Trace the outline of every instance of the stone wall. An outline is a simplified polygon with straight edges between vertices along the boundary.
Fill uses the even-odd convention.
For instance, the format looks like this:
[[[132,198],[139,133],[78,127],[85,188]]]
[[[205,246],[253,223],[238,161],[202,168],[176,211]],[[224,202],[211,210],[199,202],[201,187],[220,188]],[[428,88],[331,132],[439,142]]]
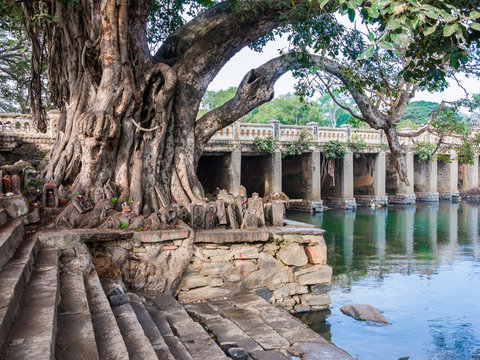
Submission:
[[[323,231],[315,228],[275,228],[268,229],[269,235],[267,241],[259,241],[234,243],[214,242],[215,234],[210,231],[208,236],[203,236],[201,241],[208,241],[208,237],[212,238],[212,242],[196,243],[196,251],[180,282],[178,289],[178,299],[184,301],[195,301],[224,296],[230,294],[253,291],[278,307],[286,308],[292,312],[309,310],[327,309],[331,298],[326,294],[330,287],[332,272],[332,268],[326,264],[327,250],[323,237]]]
[[[196,230],[194,234],[194,252],[177,287],[176,294],[179,300],[187,302],[212,299],[245,292],[255,292],[275,305],[293,312],[326,309],[331,301],[327,293],[330,288],[332,273],[332,268],[326,264],[327,250],[323,236],[323,231],[306,224],[297,223],[281,228],[264,228],[256,230]],[[90,246],[92,252],[99,251],[107,254],[121,270],[125,284],[135,291],[145,290],[166,291],[176,275],[174,273],[181,251],[192,238],[190,230],[173,230],[134,232],[130,239],[109,241],[93,242]]]

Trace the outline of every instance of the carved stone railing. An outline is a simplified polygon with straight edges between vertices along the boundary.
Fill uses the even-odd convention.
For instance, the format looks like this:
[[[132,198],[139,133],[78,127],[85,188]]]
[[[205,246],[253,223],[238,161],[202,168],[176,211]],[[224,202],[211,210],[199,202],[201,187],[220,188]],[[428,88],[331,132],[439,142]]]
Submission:
[[[59,111],[53,110],[47,113],[47,133],[40,133],[35,127],[30,114],[2,113],[0,113],[0,135],[9,136],[25,136],[29,137],[39,135],[43,138],[46,136],[53,139],[55,136],[58,123]]]

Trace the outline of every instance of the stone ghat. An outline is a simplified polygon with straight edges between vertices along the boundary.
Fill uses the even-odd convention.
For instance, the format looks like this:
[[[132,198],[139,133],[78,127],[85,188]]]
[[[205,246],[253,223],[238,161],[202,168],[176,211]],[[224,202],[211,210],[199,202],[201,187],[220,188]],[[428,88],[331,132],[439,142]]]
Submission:
[[[330,303],[330,299],[326,292],[329,290],[333,270],[326,264],[327,250],[323,237],[323,230],[312,228],[285,228],[269,228],[263,232],[237,231],[236,236],[230,231],[196,231],[195,236],[196,250],[179,284],[178,300],[189,302],[217,298],[227,295],[251,291],[277,306],[296,313],[326,309]],[[224,241],[228,235],[229,241]]]
[[[323,236],[324,231],[306,224],[285,220],[285,226],[264,228],[253,230],[194,230],[193,245],[194,252],[180,278],[176,294],[181,301],[189,302],[219,298],[229,295],[249,292],[257,294],[276,306],[283,308],[295,313],[326,309],[331,301],[326,292],[330,289],[332,270],[326,263],[327,250]],[[83,243],[88,243],[92,252],[99,251],[106,254],[120,268],[125,284],[134,291],[164,291],[168,285],[168,277],[175,276],[177,256],[191,239],[192,228],[152,231],[117,231],[81,230],[46,232],[38,236],[44,245],[68,248],[79,246]]]

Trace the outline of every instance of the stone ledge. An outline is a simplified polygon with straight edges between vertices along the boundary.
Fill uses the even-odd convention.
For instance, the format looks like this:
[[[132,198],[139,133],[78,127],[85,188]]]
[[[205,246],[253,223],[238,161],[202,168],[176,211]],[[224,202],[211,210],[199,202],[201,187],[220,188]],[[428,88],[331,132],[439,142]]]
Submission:
[[[283,219],[285,220],[283,222],[285,227],[304,228],[313,228],[317,227],[315,225],[301,222],[287,219]]]
[[[151,231],[147,231],[135,232],[131,235],[133,235],[133,240],[137,240],[143,243],[153,243],[170,241],[177,240],[181,240],[186,239],[190,235],[190,231],[186,229],[183,230],[173,230]]]
[[[270,236],[270,232],[268,228],[261,228],[253,230],[196,230],[194,243],[213,243],[217,244],[232,243],[240,243],[263,242],[267,242]]]
[[[295,228],[284,227],[282,228],[269,228],[269,232],[272,234],[279,235],[323,235],[325,232],[325,230],[316,228],[314,227],[305,227]]]

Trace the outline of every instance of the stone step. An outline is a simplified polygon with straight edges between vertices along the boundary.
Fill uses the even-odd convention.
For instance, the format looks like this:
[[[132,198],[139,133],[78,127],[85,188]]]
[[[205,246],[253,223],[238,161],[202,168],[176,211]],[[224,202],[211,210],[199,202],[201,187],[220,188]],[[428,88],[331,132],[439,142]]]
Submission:
[[[22,241],[20,245],[13,256],[0,273],[0,346],[3,344],[14,320],[26,285],[30,279],[33,268],[34,259],[38,251],[39,244],[36,239],[30,238]]]
[[[153,321],[141,300],[136,294],[128,294],[129,300],[132,307],[136,315],[138,320],[142,327],[145,334],[149,340],[154,350],[157,355],[158,359],[165,360],[175,360],[175,359],[170,352],[168,347],[154,321]]]
[[[222,350],[210,336],[200,323],[196,322],[190,317],[181,304],[176,301],[171,295],[161,294],[151,298],[157,308],[163,312],[174,334],[180,341],[188,351],[193,359],[204,360],[202,359],[217,360],[229,359]]]
[[[59,300],[58,271],[58,250],[55,248],[44,248],[39,251],[34,270],[30,280],[26,287],[24,294],[20,303],[19,316],[15,321],[8,335],[5,345],[5,350],[6,358],[10,360],[30,359],[41,360],[54,358],[57,314],[57,307]]]
[[[56,358],[64,360],[80,360],[84,359],[95,360],[99,359],[95,338],[91,315],[85,289],[84,278],[83,273],[71,271],[60,275],[60,296],[61,298],[58,309],[57,324],[58,330],[56,338]]]
[[[107,298],[101,284],[95,269],[89,275],[85,277],[85,285],[89,307],[91,315],[99,359],[106,360],[129,360],[128,351]]]
[[[128,301],[127,303],[117,306],[112,307],[113,314],[114,314],[119,328],[124,340],[130,359],[156,360],[157,356],[155,351],[149,340],[145,334],[143,329],[137,318],[136,314]]]
[[[13,219],[4,225],[0,229],[0,271],[5,266],[12,256],[19,245],[23,237],[24,233],[24,228],[23,223],[19,218]]]
[[[5,210],[6,209],[0,208],[0,227],[1,227],[6,224],[8,220],[7,218],[7,214]]]
[[[168,346],[171,354],[174,356],[175,360],[193,360],[193,358],[185,347],[177,337],[173,333],[168,322],[164,313],[156,308],[151,306],[147,306],[146,308],[160,333]]]

